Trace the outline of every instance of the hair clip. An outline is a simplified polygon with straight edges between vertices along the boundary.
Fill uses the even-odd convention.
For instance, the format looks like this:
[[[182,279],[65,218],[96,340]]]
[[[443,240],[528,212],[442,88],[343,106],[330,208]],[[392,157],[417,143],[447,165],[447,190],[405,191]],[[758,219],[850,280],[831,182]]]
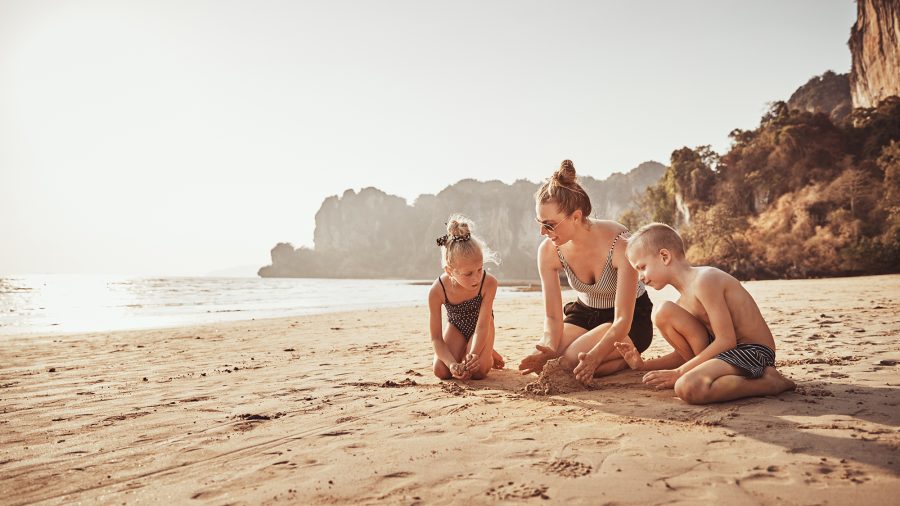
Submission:
[[[448,235],[443,235],[445,236],[438,237],[436,241],[437,245],[440,246],[446,246],[448,241],[449,237]]]

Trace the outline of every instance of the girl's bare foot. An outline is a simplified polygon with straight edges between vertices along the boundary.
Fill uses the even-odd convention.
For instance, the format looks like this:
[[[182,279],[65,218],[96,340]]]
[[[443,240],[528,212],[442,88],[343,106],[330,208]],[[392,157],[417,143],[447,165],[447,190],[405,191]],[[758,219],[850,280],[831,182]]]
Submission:
[[[621,355],[630,368],[634,370],[643,370],[644,363],[640,353],[631,342],[616,342],[615,345],[616,349]]]
[[[494,369],[503,369],[505,366],[505,361],[501,355],[495,350],[492,350],[493,366]]]

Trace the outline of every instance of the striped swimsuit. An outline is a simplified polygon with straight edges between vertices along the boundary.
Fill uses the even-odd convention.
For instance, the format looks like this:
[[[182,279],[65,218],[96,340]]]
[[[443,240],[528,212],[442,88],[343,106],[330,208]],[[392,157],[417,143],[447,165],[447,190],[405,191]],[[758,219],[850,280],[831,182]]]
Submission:
[[[584,305],[598,309],[614,308],[617,283],[617,269],[612,267],[611,263],[615,246],[619,238],[629,236],[628,230],[618,234],[612,243],[606,259],[603,272],[599,280],[590,285],[581,281],[568,264],[557,247],[557,254],[565,270],[570,286],[578,292],[578,298]],[[644,284],[638,279],[636,296],[641,297],[646,291]]]

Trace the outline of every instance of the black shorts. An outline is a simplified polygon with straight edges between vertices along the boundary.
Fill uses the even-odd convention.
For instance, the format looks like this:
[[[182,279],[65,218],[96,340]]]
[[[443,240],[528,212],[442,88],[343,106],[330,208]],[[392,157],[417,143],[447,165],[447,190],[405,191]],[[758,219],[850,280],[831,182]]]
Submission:
[[[648,295],[645,293],[636,299],[632,323],[628,335],[639,352],[645,351],[651,344],[653,332],[653,325],[651,319],[652,303]],[[588,306],[577,300],[564,305],[564,323],[572,324],[590,331],[603,323],[611,323],[614,318],[614,308],[600,309]]]

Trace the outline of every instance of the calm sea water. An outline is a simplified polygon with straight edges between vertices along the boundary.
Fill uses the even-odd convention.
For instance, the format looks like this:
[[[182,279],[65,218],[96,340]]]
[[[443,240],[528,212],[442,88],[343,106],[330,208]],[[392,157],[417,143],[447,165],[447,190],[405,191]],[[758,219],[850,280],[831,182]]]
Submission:
[[[258,318],[302,315],[359,309],[425,304],[429,286],[412,284],[408,281],[390,280],[234,278],[135,278],[102,276],[46,275],[0,277],[0,335],[86,332],[165,327]],[[497,298],[523,295],[510,288],[501,288]]]

